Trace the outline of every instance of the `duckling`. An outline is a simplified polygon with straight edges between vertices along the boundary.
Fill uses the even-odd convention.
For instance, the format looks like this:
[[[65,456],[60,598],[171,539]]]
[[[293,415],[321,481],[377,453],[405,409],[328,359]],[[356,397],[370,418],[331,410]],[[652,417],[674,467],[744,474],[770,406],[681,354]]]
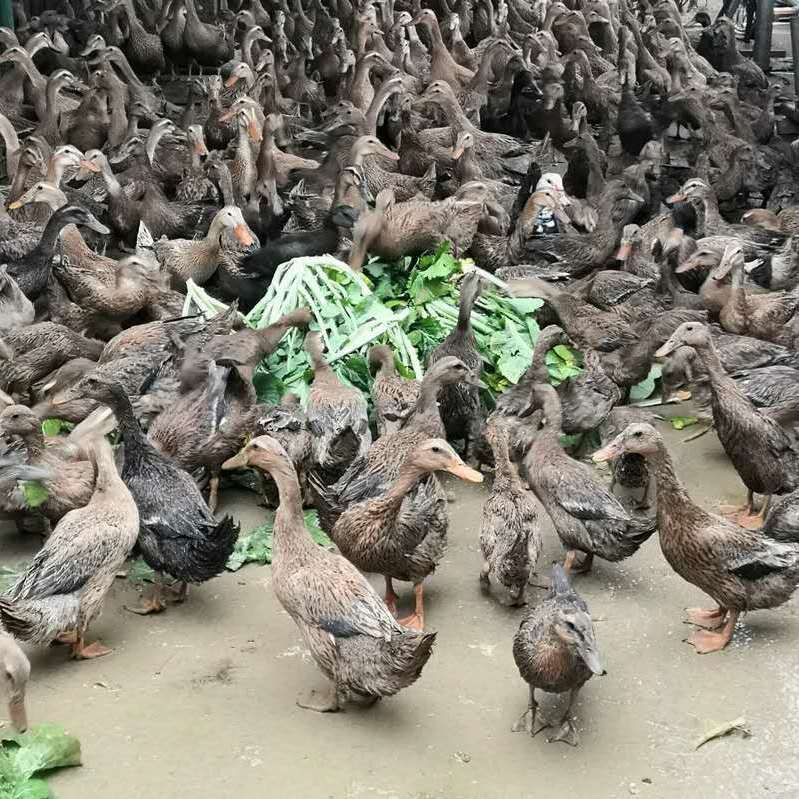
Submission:
[[[95,490],[88,505],[71,511],[58,524],[42,548],[11,588],[0,599],[0,619],[4,628],[17,639],[40,644],[50,643],[60,636],[74,632],[73,657],[81,659],[105,656],[113,651],[98,642],[86,645],[85,636],[87,628],[100,611],[105,597],[136,542],[139,529],[139,514],[135,501],[118,474],[110,444],[98,438],[87,447],[97,474]]]
[[[397,373],[393,351],[386,344],[371,347],[368,353],[369,367],[378,367],[371,391],[374,404],[378,437],[399,430],[412,411],[418,399],[421,387],[419,382],[406,379]]]
[[[524,590],[539,557],[542,545],[542,538],[538,512],[538,504],[532,492],[524,485],[510,460],[508,432],[500,422],[486,426],[485,437],[492,450],[495,466],[494,479],[490,496],[483,504],[480,535],[480,545],[483,561],[479,579],[487,590],[492,579],[507,591],[510,605],[524,605]]]
[[[30,663],[27,657],[14,639],[8,634],[0,633],[0,667],[5,678],[4,683],[5,693],[7,697],[9,718],[14,729],[19,733],[23,733],[27,730],[28,720],[25,701],[27,685],[30,677]]]
[[[272,437],[260,436],[249,443],[241,453],[224,464],[225,469],[253,466],[269,473],[278,486],[280,504],[275,518],[272,582],[278,600],[299,627],[316,663],[332,683],[330,695],[322,701],[299,701],[301,707],[321,712],[336,712],[348,698],[357,698],[370,703],[394,694],[416,681],[430,656],[436,634],[405,629],[396,621],[367,580],[347,559],[314,544],[304,525],[298,480],[285,451]]]
[[[563,741],[575,747],[579,742],[579,736],[570,713],[581,688],[594,675],[603,675],[591,614],[585,602],[573,589],[563,568],[556,563],[553,567],[550,588],[544,600],[529,611],[514,638],[513,655],[521,676],[529,686],[529,707],[513,727],[514,732],[525,731],[534,736],[546,727],[559,726],[558,732],[547,742]],[[539,716],[535,689],[553,693],[569,692],[569,699],[563,717],[554,725]]]

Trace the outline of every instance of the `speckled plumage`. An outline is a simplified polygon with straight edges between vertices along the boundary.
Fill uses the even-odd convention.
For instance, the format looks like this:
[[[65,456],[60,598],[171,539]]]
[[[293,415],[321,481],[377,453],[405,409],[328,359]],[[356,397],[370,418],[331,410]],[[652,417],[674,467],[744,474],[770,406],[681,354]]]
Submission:
[[[110,446],[104,440],[92,444],[92,457],[97,470],[96,488],[89,504],[66,514],[25,571],[0,600],[0,619],[6,630],[19,639],[35,643],[48,643],[61,633],[77,630],[80,641],[86,629],[99,612],[104,598],[133,547],[139,530],[139,514],[133,498],[118,474]]]

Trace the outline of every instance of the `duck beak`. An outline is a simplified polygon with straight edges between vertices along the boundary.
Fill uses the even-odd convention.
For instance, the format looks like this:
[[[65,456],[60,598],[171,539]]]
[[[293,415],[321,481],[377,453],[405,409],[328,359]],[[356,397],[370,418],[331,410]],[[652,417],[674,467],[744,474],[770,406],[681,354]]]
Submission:
[[[394,162],[398,162],[400,158],[399,154],[392,151],[385,147],[385,151],[381,154],[386,158]]]
[[[606,673],[601,664],[596,646],[593,642],[582,641],[577,646],[578,652],[585,664],[593,674],[602,676]]]
[[[615,256],[615,259],[621,261],[626,261],[631,253],[631,244],[627,242],[623,242],[619,248]]]
[[[233,233],[236,239],[244,246],[250,246],[255,242],[246,224],[237,224],[233,229]]]
[[[463,156],[465,147],[461,144],[454,146],[451,152],[451,158],[454,160],[458,160]]]
[[[253,142],[260,142],[262,139],[261,133],[258,127],[256,119],[253,119],[249,121],[247,128],[248,134],[250,138]]]
[[[249,461],[248,454],[246,449],[242,449],[238,454],[225,461],[222,465],[222,469],[227,471],[245,468],[249,465]]]
[[[235,86],[239,80],[239,76],[235,75],[230,75],[224,83],[226,88],[231,88]]]
[[[16,200],[7,206],[8,210],[16,210],[22,207],[23,207],[23,203],[19,200]]]
[[[194,150],[195,154],[199,156],[206,156],[209,154],[206,146],[204,142],[200,141],[195,143]]]
[[[90,172],[97,173],[101,171],[99,166],[90,161],[81,159],[79,162],[79,165],[82,170],[86,170]]]
[[[226,122],[231,120],[235,114],[235,110],[230,109],[219,116],[219,122]]]
[[[24,692],[22,692],[11,698],[8,705],[9,717],[14,728],[20,733],[24,733],[28,727],[28,723]]]
[[[110,234],[110,229],[104,225],[91,214],[89,213],[89,218],[86,225],[87,228],[102,235],[106,235]]]
[[[614,460],[623,454],[623,446],[619,436],[604,447],[596,451],[592,456],[592,460],[596,463],[601,463]]]
[[[666,199],[666,204],[672,204],[681,202],[685,202],[686,198],[684,194],[678,192],[672,195]]]
[[[673,337],[671,337],[654,353],[654,357],[661,358],[669,355],[681,346],[681,342]]]
[[[483,482],[483,475],[478,471],[466,465],[461,459],[452,462],[446,467],[446,471],[456,476],[462,480],[474,483],[479,483]]]

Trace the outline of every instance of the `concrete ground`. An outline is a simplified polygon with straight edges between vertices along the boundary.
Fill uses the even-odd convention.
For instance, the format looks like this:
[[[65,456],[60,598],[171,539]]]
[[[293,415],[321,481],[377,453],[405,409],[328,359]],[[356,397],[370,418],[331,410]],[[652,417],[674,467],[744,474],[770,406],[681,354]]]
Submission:
[[[303,797],[307,799],[490,799],[550,796],[727,799],[796,796],[799,771],[794,735],[799,723],[799,621],[796,603],[743,618],[730,649],[702,657],[681,640],[692,629],[682,623],[682,608],[707,601],[669,569],[654,538],[635,557],[621,564],[597,563],[593,574],[576,580],[592,611],[607,675],[590,681],[575,708],[583,743],[576,749],[509,731],[525,705],[527,692],[512,661],[511,642],[523,611],[505,609],[480,592],[478,538],[481,501],[487,488],[454,484],[449,552],[427,590],[428,624],[440,634],[434,654],[417,685],[367,711],[355,709],[336,715],[318,715],[295,706],[296,697],[325,683],[305,651],[297,630],[270,592],[270,567],[250,566],[193,590],[187,603],[160,616],[141,618],[122,609],[138,600],[133,585],[119,579],[92,633],[117,651],[95,662],[69,662],[63,648],[31,650],[33,673],[29,699],[31,722],[59,722],[82,740],[85,766],[57,774],[51,781],[59,799],[169,797]],[[741,487],[712,434],[683,445],[684,435],[663,424],[681,475],[694,498],[708,508],[742,497]],[[744,716],[752,736],[717,739],[695,752],[694,742],[709,726]],[[249,494],[229,493],[224,507],[240,516],[247,530],[264,516]],[[3,531],[3,561],[11,564],[33,553],[36,541]],[[562,550],[547,521],[538,581]],[[408,586],[402,586],[405,606],[412,597]]]

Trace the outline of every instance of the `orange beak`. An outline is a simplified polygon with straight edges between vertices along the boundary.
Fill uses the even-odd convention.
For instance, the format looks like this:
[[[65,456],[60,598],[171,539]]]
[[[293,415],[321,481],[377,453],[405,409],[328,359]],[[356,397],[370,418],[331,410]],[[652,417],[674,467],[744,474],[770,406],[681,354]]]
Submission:
[[[258,127],[256,119],[251,119],[248,124],[247,128],[250,139],[254,142],[260,142],[262,139],[261,133]]]
[[[196,155],[201,156],[208,156],[208,150],[204,142],[199,141],[194,144],[194,151]]]
[[[603,448],[595,452],[592,456],[592,460],[597,463],[613,460],[623,454],[623,449],[621,445],[613,441]]]
[[[95,164],[91,161],[84,160],[80,160],[79,163],[80,168],[87,170],[94,173],[99,173],[101,170],[99,166]]]
[[[233,229],[233,233],[236,239],[244,246],[250,246],[255,242],[248,228],[245,224],[237,224]]]
[[[240,77],[236,75],[230,75],[224,84],[226,88],[231,88],[236,85]]]
[[[615,259],[621,261],[626,261],[630,254],[632,248],[630,243],[624,243],[621,244],[615,256]]]
[[[222,122],[230,121],[236,113],[234,109],[230,109],[225,112],[219,117],[219,121]]]
[[[666,199],[666,203],[671,203],[684,202],[686,198],[684,194],[678,193],[672,195]]]
[[[461,479],[469,482],[478,483],[483,482],[483,475],[476,470],[471,468],[461,461],[452,462],[445,470]]]
[[[457,160],[461,158],[464,153],[464,149],[463,145],[456,145],[451,151],[451,156],[453,160]]]

